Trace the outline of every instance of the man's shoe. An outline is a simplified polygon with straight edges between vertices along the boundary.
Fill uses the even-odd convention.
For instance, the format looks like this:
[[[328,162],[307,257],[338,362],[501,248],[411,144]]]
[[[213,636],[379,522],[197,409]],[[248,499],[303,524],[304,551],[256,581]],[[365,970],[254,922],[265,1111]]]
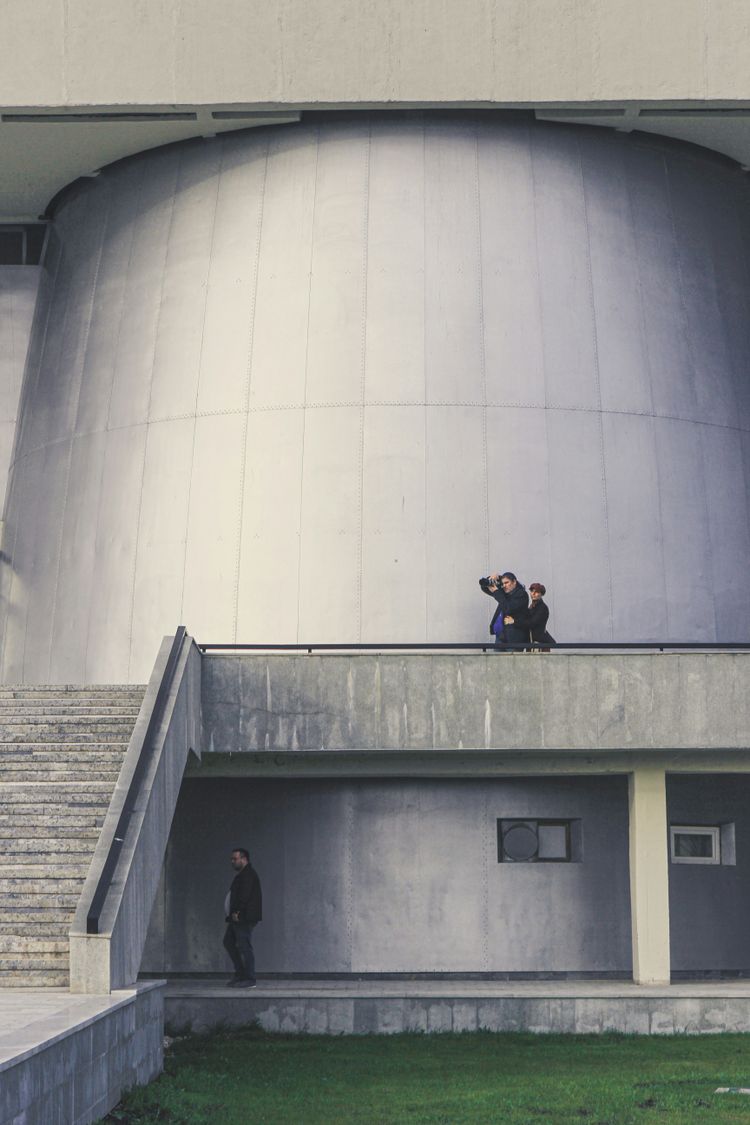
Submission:
[[[236,976],[234,976],[226,982],[226,987],[237,987],[241,982],[243,978]]]
[[[243,979],[243,980],[238,981],[236,987],[243,988],[256,988],[258,983],[254,980]]]

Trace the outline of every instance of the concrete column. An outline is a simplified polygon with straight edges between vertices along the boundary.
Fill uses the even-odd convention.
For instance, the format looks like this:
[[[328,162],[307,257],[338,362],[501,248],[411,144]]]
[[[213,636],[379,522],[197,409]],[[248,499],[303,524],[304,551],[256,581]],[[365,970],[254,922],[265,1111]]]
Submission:
[[[659,768],[642,767],[629,774],[629,848],[633,973],[634,982],[641,984],[670,983],[669,894],[668,880],[668,846],[665,771]]]

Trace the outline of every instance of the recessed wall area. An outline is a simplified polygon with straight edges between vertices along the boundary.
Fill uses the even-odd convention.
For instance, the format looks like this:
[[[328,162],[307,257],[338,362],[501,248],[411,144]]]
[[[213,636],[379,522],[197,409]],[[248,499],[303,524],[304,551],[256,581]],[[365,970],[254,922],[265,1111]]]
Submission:
[[[671,956],[673,973],[688,975],[692,972],[720,971],[747,974],[750,970],[750,896],[748,892],[748,869],[750,865],[750,777],[742,774],[726,775],[669,775],[667,781],[669,825],[719,827],[720,863],[669,863]]]
[[[247,846],[263,883],[264,919],[254,935],[258,974],[439,973],[561,973],[629,976],[631,969],[626,778],[314,780],[188,779],[183,783],[142,969],[148,973],[211,974],[229,970],[222,946],[224,897],[232,877],[229,858],[232,847]],[[583,861],[566,863],[497,863],[497,819],[577,821]]]

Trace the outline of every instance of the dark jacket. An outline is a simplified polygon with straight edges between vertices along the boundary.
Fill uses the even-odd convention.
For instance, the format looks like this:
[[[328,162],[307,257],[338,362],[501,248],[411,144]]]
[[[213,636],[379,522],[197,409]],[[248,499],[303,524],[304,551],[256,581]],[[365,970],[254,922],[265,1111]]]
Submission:
[[[490,624],[490,633],[494,634],[494,625],[499,615],[513,617],[515,623],[511,626],[505,625],[505,640],[510,643],[522,643],[529,639],[529,599],[527,590],[518,582],[514,589],[508,593],[501,588],[489,595],[497,601],[498,606]]]
[[[543,600],[539,600],[531,603],[529,610],[531,634],[531,638],[533,642],[551,644],[555,643],[551,635],[547,632],[546,628],[549,617],[549,608]]]
[[[230,889],[230,896],[229,915],[238,914],[240,924],[254,924],[262,920],[262,899],[260,882],[257,873],[249,862],[233,879]]]

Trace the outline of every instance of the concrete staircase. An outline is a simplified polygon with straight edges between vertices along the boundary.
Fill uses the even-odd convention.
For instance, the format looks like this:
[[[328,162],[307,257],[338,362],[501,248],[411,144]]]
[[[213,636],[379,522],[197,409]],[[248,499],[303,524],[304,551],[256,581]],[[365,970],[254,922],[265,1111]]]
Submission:
[[[0,987],[67,987],[69,979],[68,932],[145,691],[143,686],[55,687],[0,687]]]

